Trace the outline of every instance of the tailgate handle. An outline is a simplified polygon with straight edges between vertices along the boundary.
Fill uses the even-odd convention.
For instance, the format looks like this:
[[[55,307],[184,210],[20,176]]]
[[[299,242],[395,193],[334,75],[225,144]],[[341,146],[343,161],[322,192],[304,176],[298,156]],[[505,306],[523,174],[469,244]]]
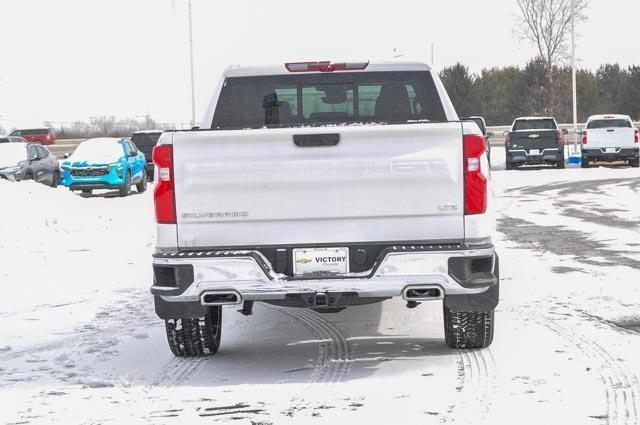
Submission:
[[[613,132],[616,130],[614,129],[607,129],[607,132]]]
[[[297,135],[293,135],[293,140],[295,144],[299,147],[314,147],[333,146],[337,145],[340,141],[340,134],[336,133],[331,133],[329,134],[313,134]]]

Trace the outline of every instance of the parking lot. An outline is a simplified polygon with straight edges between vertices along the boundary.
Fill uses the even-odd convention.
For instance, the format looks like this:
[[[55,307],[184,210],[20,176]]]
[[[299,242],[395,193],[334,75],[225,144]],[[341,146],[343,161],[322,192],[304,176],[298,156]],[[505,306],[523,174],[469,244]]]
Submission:
[[[635,355],[640,349],[640,290],[636,284],[640,277],[640,226],[637,219],[640,171],[626,167],[560,170],[540,168],[504,171],[499,150],[494,149],[494,183],[498,221],[496,246],[501,258],[501,289],[495,343],[486,351],[449,350],[442,340],[441,302],[426,303],[408,310],[400,299],[366,307],[354,307],[333,315],[259,304],[250,318],[225,308],[222,349],[213,359],[182,359],[173,357],[166,346],[163,322],[156,317],[148,290],[152,277],[149,260],[154,244],[152,190],[125,198],[94,196],[83,198],[61,187],[54,189],[28,182],[18,184],[0,181],[0,193],[7,206],[8,218],[0,223],[2,258],[32,258],[34,267],[27,262],[3,262],[2,279],[7,285],[1,302],[0,397],[2,423],[50,423],[50,418],[81,423],[208,423],[214,420],[253,424],[345,421],[356,415],[360,421],[395,423],[399,410],[407,421],[426,423],[638,423],[640,403],[639,360]]]

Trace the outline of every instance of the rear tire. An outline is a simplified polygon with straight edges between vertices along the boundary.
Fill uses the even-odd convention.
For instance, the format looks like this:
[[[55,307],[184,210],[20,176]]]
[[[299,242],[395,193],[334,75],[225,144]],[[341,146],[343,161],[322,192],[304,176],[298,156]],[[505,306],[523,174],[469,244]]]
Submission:
[[[635,168],[639,168],[640,166],[640,159],[636,159],[629,162],[631,167]]]
[[[131,190],[131,176],[129,171],[127,170],[124,184],[119,190],[119,194],[121,197],[125,197],[129,195]]]
[[[173,354],[178,357],[198,357],[214,355],[218,350],[220,346],[222,323],[222,307],[212,307],[204,317],[192,319],[169,319],[165,320],[165,324],[168,344]]]
[[[145,169],[143,172],[142,181],[141,179],[140,183],[136,184],[136,189],[138,193],[142,193],[146,191],[147,187],[147,174]]]
[[[452,311],[444,305],[444,319],[445,341],[450,348],[463,349],[487,348],[492,343],[494,332],[494,310],[477,312],[473,311]]]
[[[556,164],[556,168],[560,169],[564,169],[565,167],[565,160],[564,156],[560,158]]]
[[[588,159],[587,159],[583,156],[581,159],[581,168],[589,168],[589,163]]]
[[[516,168],[514,164],[509,162],[506,162],[505,165],[505,169],[508,170],[514,170]]]

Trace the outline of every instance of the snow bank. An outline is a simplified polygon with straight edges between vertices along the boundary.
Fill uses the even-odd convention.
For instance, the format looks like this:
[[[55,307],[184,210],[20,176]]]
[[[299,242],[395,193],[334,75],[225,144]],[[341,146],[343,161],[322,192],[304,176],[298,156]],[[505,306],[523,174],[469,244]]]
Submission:
[[[15,166],[21,161],[25,161],[27,158],[26,148],[26,144],[22,143],[2,143],[0,146],[0,168]]]
[[[91,318],[98,305],[105,303],[121,289],[146,289],[151,285],[152,277],[149,264],[154,244],[154,222],[151,190],[143,194],[134,194],[126,198],[97,196],[89,198],[83,198],[62,187],[55,189],[30,181],[16,183],[0,180],[0,199],[4,200],[0,213],[0,256],[3,265],[0,271],[0,287],[10,288],[9,293],[0,298],[0,315],[7,315],[0,333],[0,345],[20,346],[35,341],[46,341],[57,330]],[[87,304],[72,311],[63,307],[79,302]],[[41,310],[47,313],[47,320],[39,315]],[[24,320],[29,317],[38,319],[32,321]]]

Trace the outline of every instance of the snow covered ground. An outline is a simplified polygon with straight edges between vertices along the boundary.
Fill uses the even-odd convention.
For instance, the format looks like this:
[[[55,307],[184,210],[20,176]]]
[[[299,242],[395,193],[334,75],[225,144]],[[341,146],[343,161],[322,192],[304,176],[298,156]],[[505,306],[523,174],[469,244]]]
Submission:
[[[479,351],[448,350],[443,341],[441,303],[424,303],[417,309],[407,309],[400,300],[349,309],[337,314],[320,315],[313,312],[257,305],[252,317],[244,317],[230,308],[225,310],[222,349],[215,357],[204,359],[174,359],[165,344],[163,323],[155,316],[148,288],[151,282],[150,258],[154,243],[151,191],[126,198],[93,196],[85,199],[62,188],[53,189],[29,182],[17,183],[0,182],[0,289],[0,422],[27,424],[148,424],[192,424],[218,421],[242,424],[359,423],[395,423],[636,424],[640,422],[640,171],[628,168],[502,170],[498,149],[494,157],[498,231],[495,242],[501,256],[502,285],[495,340],[491,348]]]

